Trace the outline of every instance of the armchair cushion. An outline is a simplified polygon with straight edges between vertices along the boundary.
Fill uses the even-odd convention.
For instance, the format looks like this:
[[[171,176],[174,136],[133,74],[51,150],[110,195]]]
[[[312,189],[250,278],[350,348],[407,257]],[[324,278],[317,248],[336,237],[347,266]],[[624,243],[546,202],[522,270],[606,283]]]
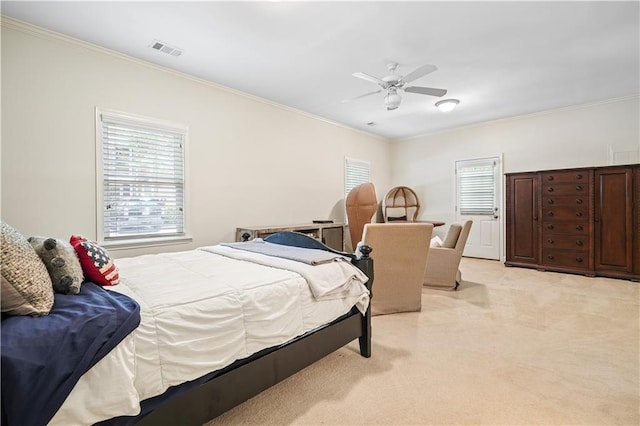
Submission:
[[[459,224],[452,224],[449,229],[443,241],[441,246],[445,248],[455,248],[457,242],[459,238],[460,234],[462,230],[462,226]]]

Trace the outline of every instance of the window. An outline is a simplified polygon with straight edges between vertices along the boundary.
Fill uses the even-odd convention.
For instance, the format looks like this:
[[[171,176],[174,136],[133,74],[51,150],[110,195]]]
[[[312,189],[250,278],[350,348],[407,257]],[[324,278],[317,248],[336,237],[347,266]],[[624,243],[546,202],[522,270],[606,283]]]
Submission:
[[[149,243],[185,237],[185,146],[187,127],[117,112],[96,110],[98,182],[98,239],[105,243]]]
[[[466,215],[494,215],[495,201],[495,176],[496,164],[493,159],[478,159],[478,160],[456,161],[456,171],[459,214]]]
[[[352,189],[361,184],[370,182],[370,163],[362,160],[360,160],[345,158],[345,198]]]

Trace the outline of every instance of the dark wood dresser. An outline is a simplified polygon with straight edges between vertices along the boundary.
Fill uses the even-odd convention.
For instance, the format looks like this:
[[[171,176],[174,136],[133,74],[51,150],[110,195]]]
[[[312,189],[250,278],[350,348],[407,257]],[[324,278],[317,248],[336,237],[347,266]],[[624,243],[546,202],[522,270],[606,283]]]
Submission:
[[[537,268],[538,269],[598,276],[640,280],[640,170],[640,165],[616,166],[542,171],[506,174],[506,265]]]

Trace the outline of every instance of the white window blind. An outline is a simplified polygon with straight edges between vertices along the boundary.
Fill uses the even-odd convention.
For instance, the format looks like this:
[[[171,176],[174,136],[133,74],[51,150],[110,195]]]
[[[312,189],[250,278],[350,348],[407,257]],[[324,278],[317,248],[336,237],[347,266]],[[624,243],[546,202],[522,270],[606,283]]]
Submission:
[[[352,189],[361,184],[370,182],[370,163],[366,161],[347,158],[345,160],[345,198]]]
[[[493,160],[473,160],[475,161],[456,162],[456,174],[458,181],[458,206],[460,214],[467,215],[493,215],[495,204],[495,169],[496,165]]]
[[[100,204],[102,216],[102,239],[106,241],[113,240],[185,236],[185,161],[184,148],[186,136],[186,127],[168,125],[163,122],[131,116],[125,114],[99,112],[101,136],[102,199]]]

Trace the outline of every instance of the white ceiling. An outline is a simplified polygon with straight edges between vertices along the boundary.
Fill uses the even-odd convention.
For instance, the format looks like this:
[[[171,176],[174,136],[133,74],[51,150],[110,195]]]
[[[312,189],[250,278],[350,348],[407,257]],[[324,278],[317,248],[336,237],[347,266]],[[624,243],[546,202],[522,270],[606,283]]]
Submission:
[[[640,75],[640,2],[365,2],[38,2],[1,1],[3,14],[170,68],[388,138],[403,138],[482,122],[638,94]],[[380,77],[387,75],[386,62],[400,62],[398,73],[404,75],[424,64],[436,65],[438,70],[415,81],[414,85],[448,89],[447,97],[461,100],[454,112],[442,113],[433,106],[441,98],[402,92],[403,102],[396,111],[386,111],[382,93],[346,103],[341,101],[378,89],[375,84],[351,76],[358,71]],[[185,50],[180,58],[163,54],[149,48],[155,39]]]

